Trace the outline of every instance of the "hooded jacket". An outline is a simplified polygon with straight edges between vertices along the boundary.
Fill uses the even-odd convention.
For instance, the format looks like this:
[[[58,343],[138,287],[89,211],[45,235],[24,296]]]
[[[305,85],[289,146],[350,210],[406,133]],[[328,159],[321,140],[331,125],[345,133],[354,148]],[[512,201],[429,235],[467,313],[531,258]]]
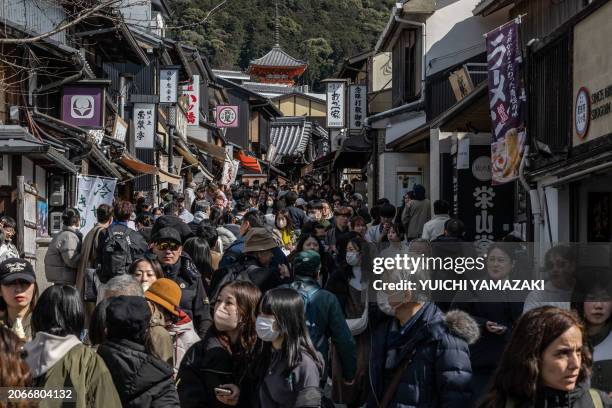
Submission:
[[[68,388],[74,388],[74,396],[77,408],[122,408],[121,402],[109,370],[102,359],[90,348],[82,344],[76,336],[70,335],[65,337],[52,335],[44,332],[38,332],[32,341],[25,344],[25,349],[28,353],[26,361],[31,370],[33,381],[33,386],[38,387],[63,389]],[[45,400],[45,406],[51,408],[64,406],[62,400]]]
[[[98,348],[98,353],[106,363],[112,375],[113,381],[117,388],[123,408],[150,407],[154,408],[179,407],[178,395],[172,378],[173,372],[169,365],[147,353],[144,346],[126,339],[109,339]]]
[[[173,346],[172,357],[174,368],[174,376],[178,373],[181,362],[185,355],[192,345],[200,341],[200,337],[196,333],[192,320],[180,309],[180,319],[178,322],[166,327],[171,337]]]
[[[478,327],[472,318],[464,312],[452,311],[444,315],[434,303],[425,303],[419,311],[401,329],[397,329],[397,320],[389,316],[383,319],[374,330],[370,358],[370,396],[367,406],[373,408],[379,406],[398,366],[408,357],[411,362],[401,375],[399,384],[388,407],[404,408],[421,407],[465,408],[469,406],[471,395],[471,368],[468,344],[475,342],[479,335]]]

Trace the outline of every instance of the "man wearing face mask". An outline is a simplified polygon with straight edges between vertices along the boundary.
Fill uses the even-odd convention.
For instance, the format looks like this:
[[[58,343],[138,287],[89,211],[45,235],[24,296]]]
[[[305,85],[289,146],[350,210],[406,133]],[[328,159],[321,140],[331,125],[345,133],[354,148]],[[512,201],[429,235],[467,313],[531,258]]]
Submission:
[[[152,238],[153,245],[152,250],[161,264],[165,277],[175,281],[181,289],[181,293],[180,308],[186,312],[194,323],[198,336],[203,338],[212,323],[210,315],[210,305],[203,284],[201,275],[188,255],[183,253],[182,241],[180,235],[175,229],[167,227],[159,230]]]
[[[377,294],[377,302],[380,309],[387,317],[376,319],[378,323],[373,332],[369,369],[370,389],[367,407],[392,406],[424,406],[434,408],[464,408],[470,405],[472,372],[468,344],[474,343],[479,337],[478,324],[467,314],[460,311],[453,311],[444,315],[435,304],[429,301],[429,294],[418,290],[404,291],[380,290]],[[386,272],[385,283],[396,283],[409,280],[413,281],[427,279],[426,273],[418,271],[414,274],[405,270],[394,270]],[[412,390],[407,393],[400,390]]]
[[[340,304],[336,296],[320,286],[321,259],[319,253],[310,250],[299,252],[293,260],[292,265],[295,277],[295,281],[288,286],[299,292],[304,299],[306,319],[310,337],[314,346],[323,357],[323,361],[328,361],[329,349],[329,339],[331,339],[339,358],[342,369],[342,376],[348,384],[355,377],[356,365],[356,344],[347,324]]]

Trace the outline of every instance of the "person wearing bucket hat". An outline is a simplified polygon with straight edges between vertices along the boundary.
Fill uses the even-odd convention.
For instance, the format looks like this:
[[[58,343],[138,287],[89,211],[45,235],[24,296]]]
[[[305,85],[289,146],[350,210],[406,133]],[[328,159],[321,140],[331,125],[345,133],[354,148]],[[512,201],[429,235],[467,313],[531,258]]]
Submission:
[[[322,288],[318,282],[321,269],[321,258],[318,252],[307,249],[296,254],[292,261],[292,265],[295,279],[289,286],[299,292],[303,296],[305,307],[305,313],[311,339],[318,352],[322,354],[324,361],[328,361],[329,349],[329,341],[330,337],[339,359],[342,370],[342,376],[345,382],[349,383],[354,379],[356,368],[356,343],[346,322],[342,308],[336,296],[330,292]],[[327,375],[321,378],[327,379]]]
[[[110,299],[106,311],[106,318],[107,338],[99,347],[97,352],[104,361],[110,372],[123,407],[179,407],[178,395],[172,378],[173,372],[171,367],[166,363],[148,353],[145,346],[151,313],[146,300],[138,296],[118,296]]]
[[[173,366],[175,375],[186,352],[191,346],[201,339],[195,331],[193,323],[189,316],[180,308],[181,290],[178,284],[168,278],[161,278],[154,282],[144,294],[149,303],[152,315],[150,323],[150,335],[153,349],[160,358]],[[167,339],[169,335],[171,348],[167,348]]]
[[[38,288],[36,282],[36,277],[32,266],[27,260],[16,258],[9,258],[0,264],[0,326],[5,326],[15,333],[22,341],[30,341],[32,336],[31,323],[31,315],[35,305],[38,294]]]
[[[165,277],[175,282],[180,288],[180,301],[178,306],[192,319],[199,337],[203,337],[212,323],[208,298],[203,283],[202,276],[189,255],[184,252],[180,232],[173,228],[167,227],[159,230],[152,236],[152,251],[160,262]]]
[[[283,283],[283,280],[290,277],[288,266],[283,264],[278,266],[278,276],[270,266],[274,255],[273,251],[278,247],[278,244],[269,231],[266,228],[258,227],[249,229],[245,236],[244,253],[237,261],[228,267],[220,269],[214,276],[211,285],[211,299],[213,304],[220,288],[227,283],[236,280],[246,280],[252,282],[263,292],[273,288]]]

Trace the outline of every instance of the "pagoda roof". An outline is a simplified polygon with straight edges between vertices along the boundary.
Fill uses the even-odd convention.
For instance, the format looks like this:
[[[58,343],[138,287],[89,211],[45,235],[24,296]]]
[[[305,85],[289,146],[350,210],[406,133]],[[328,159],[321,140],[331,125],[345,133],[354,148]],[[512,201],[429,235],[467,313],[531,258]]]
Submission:
[[[307,63],[303,61],[294,58],[288,54],[279,46],[275,45],[267,54],[260,58],[250,62],[250,66],[274,67],[303,67],[307,66]]]

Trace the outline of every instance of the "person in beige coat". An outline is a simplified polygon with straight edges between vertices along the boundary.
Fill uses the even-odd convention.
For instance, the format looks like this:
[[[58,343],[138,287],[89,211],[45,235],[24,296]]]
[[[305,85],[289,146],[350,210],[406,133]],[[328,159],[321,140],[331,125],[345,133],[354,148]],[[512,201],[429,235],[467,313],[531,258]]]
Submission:
[[[403,211],[401,219],[405,229],[407,242],[422,236],[425,223],[431,219],[431,209],[430,200],[425,197],[425,188],[419,184],[415,184],[412,191],[413,198],[406,206]]]
[[[57,284],[64,284],[75,285],[76,281],[77,269],[80,258],[83,237],[79,230],[80,226],[80,214],[78,210],[73,208],[69,208],[64,211],[62,218],[63,224],[62,231],[53,238],[49,245],[47,253],[44,260],[45,268],[45,274],[48,281]]]

